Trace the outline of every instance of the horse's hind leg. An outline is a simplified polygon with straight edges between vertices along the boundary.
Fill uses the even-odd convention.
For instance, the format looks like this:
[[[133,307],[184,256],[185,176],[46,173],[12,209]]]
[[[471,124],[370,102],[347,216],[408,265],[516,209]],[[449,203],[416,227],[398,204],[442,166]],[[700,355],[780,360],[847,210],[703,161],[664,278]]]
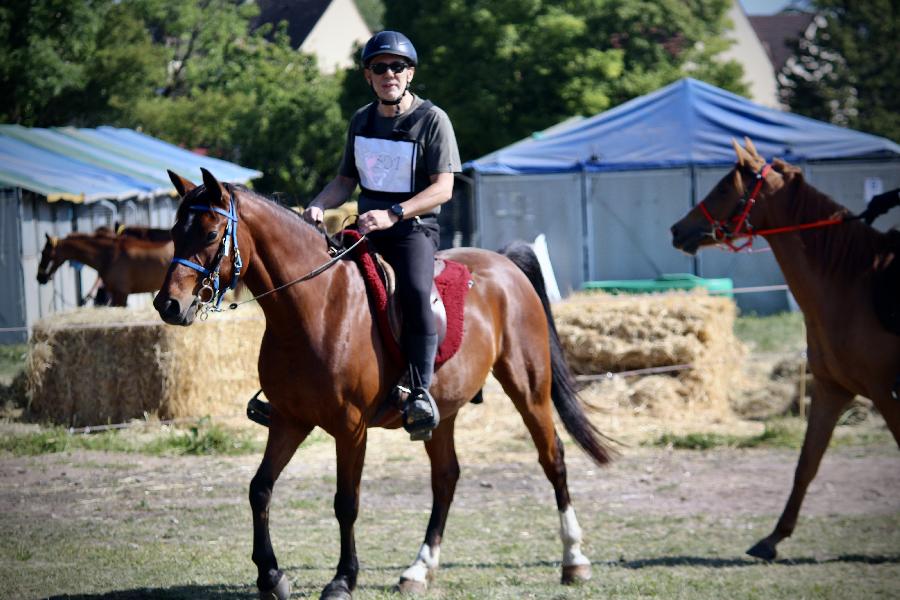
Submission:
[[[271,543],[268,525],[268,514],[274,483],[298,447],[311,431],[313,427],[294,427],[285,425],[282,420],[275,418],[270,426],[267,443],[263,459],[250,485],[249,493],[253,522],[253,546],[252,559],[258,569],[257,584],[261,598],[268,600],[284,600],[288,598],[290,587],[288,579],[279,569]]]
[[[538,458],[546,476],[553,486],[560,520],[560,533],[563,549],[561,582],[567,584],[591,579],[591,563],[581,550],[582,532],[569,496],[563,445],[555,430],[552,415],[550,388],[550,362],[546,359],[546,372],[543,377],[532,369],[510,367],[505,360],[494,367],[494,374],[518,410],[532,438],[538,452]],[[529,361],[522,364],[542,364],[538,361]]]
[[[425,445],[431,464],[431,483],[433,498],[433,505],[424,541],[414,562],[402,573],[399,584],[400,591],[404,593],[423,593],[438,567],[441,542],[450,506],[452,502],[460,471],[455,449],[454,434],[456,414],[443,420]]]
[[[806,433],[795,473],[792,490],[784,510],[772,533],[760,541],[747,551],[749,555],[766,560],[774,560],[777,555],[776,547],[778,543],[792,534],[796,525],[800,508],[807,489],[816,474],[837,422],[853,396],[850,392],[823,381],[819,378],[814,378],[814,397],[811,404]]]

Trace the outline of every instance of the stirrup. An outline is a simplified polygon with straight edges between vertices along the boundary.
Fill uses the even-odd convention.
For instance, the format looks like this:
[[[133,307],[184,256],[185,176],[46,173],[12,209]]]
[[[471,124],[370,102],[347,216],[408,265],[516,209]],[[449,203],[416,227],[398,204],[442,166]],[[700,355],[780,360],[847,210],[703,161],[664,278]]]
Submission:
[[[259,396],[262,391],[261,388],[248,402],[246,412],[248,418],[253,421],[265,427],[269,427],[271,414],[271,407],[269,403],[259,399]]]
[[[410,434],[411,441],[427,441],[431,439],[431,431],[437,427],[440,421],[440,414],[436,403],[426,388],[416,387],[402,407],[403,428]]]

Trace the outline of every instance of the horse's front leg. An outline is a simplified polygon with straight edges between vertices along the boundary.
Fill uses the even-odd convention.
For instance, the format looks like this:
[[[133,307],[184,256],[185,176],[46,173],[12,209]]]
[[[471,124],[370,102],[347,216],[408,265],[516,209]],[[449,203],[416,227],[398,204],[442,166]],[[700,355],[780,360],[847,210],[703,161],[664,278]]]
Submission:
[[[249,493],[253,522],[253,546],[252,559],[258,569],[257,585],[260,597],[265,600],[285,600],[289,597],[290,589],[289,579],[279,569],[271,543],[268,525],[269,521],[269,509],[274,483],[293,455],[299,445],[310,433],[312,427],[287,425],[276,414],[271,422],[264,456],[256,474],[251,481]]]
[[[783,512],[772,533],[749,549],[746,554],[766,560],[774,560],[777,555],[776,545],[793,533],[807,488],[815,476],[838,420],[854,395],[845,390],[815,377],[814,382],[814,396],[811,404],[806,433],[795,473],[792,490]]]
[[[431,440],[425,444],[431,465],[431,484],[433,496],[433,506],[424,541],[414,562],[402,573],[399,584],[399,590],[404,593],[422,593],[426,591],[428,583],[432,580],[439,563],[440,546],[450,506],[452,502],[460,470],[455,450],[454,435],[455,415],[444,419],[433,433]]]
[[[345,436],[336,436],[337,466],[337,488],[334,500],[334,512],[339,523],[341,547],[340,557],[335,576],[322,592],[320,600],[349,600],[356,583],[359,568],[355,545],[354,524],[358,514],[359,502],[359,488],[365,456],[367,433],[363,424],[357,430],[348,432]]]

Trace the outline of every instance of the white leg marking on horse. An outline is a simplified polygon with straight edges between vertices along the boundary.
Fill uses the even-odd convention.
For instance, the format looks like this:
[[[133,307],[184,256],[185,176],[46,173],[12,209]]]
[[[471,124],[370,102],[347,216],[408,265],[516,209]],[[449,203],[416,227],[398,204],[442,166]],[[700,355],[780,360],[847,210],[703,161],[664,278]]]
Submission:
[[[440,546],[437,547],[432,550],[427,544],[423,544],[413,564],[404,571],[401,576],[401,580],[409,580],[421,582],[426,582],[428,571],[437,569],[439,562]]]
[[[559,511],[560,519],[560,536],[563,543],[563,566],[590,565],[590,560],[581,552],[580,545],[582,541],[582,531],[575,514],[574,508],[571,505],[563,511]]]

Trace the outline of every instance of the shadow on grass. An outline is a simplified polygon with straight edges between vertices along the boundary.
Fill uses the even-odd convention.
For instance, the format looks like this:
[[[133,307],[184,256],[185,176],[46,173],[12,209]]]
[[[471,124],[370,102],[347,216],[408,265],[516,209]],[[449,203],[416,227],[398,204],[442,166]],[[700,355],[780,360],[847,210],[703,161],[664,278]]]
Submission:
[[[900,563],[900,555],[872,555],[848,554],[821,559],[813,557],[783,558],[767,563],[761,560],[752,558],[724,558],[683,556],[665,557],[620,561],[608,561],[602,564],[613,567],[619,567],[629,569],[640,569],[650,567],[682,567],[687,566],[717,568],[757,566],[768,564],[788,566],[839,563],[856,563],[869,564]]]
[[[258,600],[257,590],[252,585],[244,586],[212,585],[188,585],[163,588],[142,588],[90,594],[58,595],[49,597],[48,600],[182,600],[186,599],[197,600]],[[327,581],[322,581],[321,586],[313,585],[292,585],[292,597],[303,598],[317,598]],[[372,585],[357,585],[358,590],[365,589],[380,592],[389,592],[396,591],[396,586]],[[286,570],[290,577],[290,569]]]

